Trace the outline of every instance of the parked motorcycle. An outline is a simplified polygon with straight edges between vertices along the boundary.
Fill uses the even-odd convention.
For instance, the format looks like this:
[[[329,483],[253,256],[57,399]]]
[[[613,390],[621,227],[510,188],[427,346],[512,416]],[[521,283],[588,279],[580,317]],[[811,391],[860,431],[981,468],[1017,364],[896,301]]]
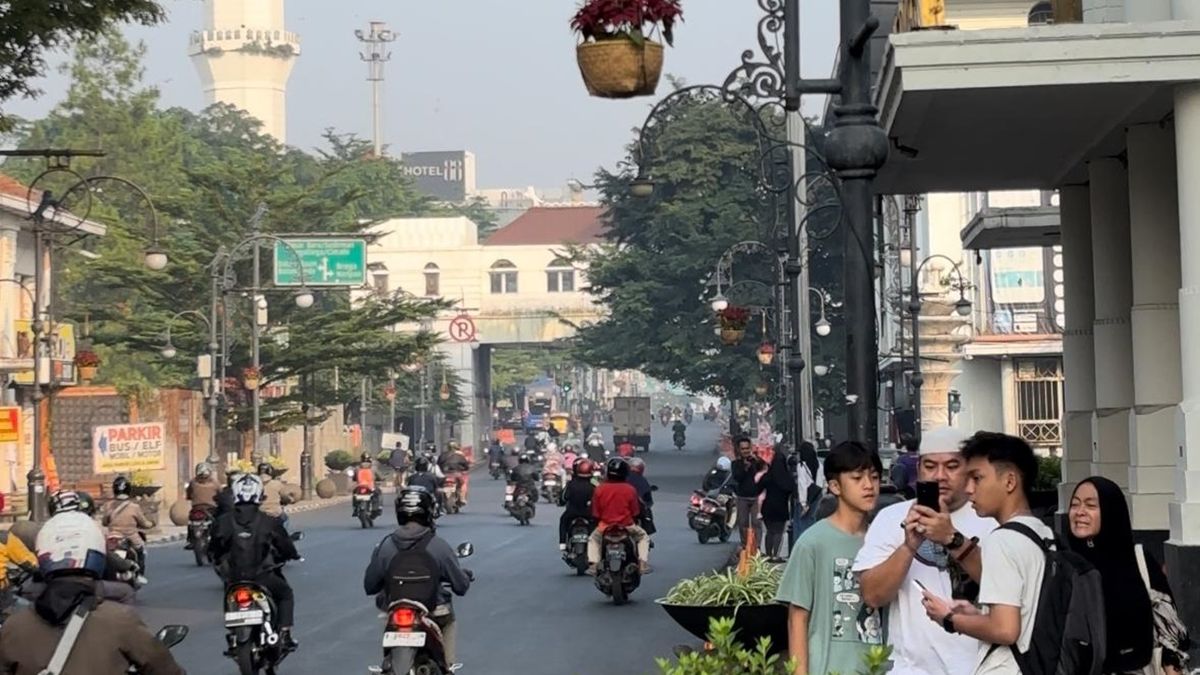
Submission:
[[[226,584],[224,595],[224,618],[227,646],[226,655],[235,661],[240,675],[256,675],[264,671],[270,675],[275,673],[277,667],[290,652],[283,643],[282,638],[273,623],[277,611],[275,601],[267,589],[252,581],[237,581]],[[296,532],[290,536],[293,541],[303,540],[303,532]],[[278,563],[267,571],[281,568],[285,563]]]
[[[562,479],[557,473],[545,473],[542,478],[541,493],[542,498],[551,504],[557,504],[562,493],[563,488]]]
[[[699,543],[705,544],[714,537],[723,543],[728,541],[735,527],[736,515],[733,495],[717,492],[706,493],[702,490],[695,490],[692,494],[687,514],[688,526],[697,533]]]
[[[522,525],[528,525],[535,515],[536,509],[528,491],[524,485],[510,482],[506,487],[504,508]]]
[[[367,672],[379,675],[447,675],[455,670],[445,657],[443,636],[440,628],[431,615],[432,609],[417,601],[402,599],[391,602],[387,608],[385,630],[382,637],[383,659],[381,666],[370,666]],[[459,559],[473,555],[473,546],[468,541],[457,546],[456,554]],[[473,574],[467,573],[473,580]]]
[[[588,540],[593,529],[593,523],[590,519],[582,517],[575,517],[568,526],[567,547],[562,553],[562,559],[569,566],[575,569],[577,576],[585,575],[588,566],[587,553]]]
[[[367,529],[373,527],[374,520],[381,515],[378,511],[374,503],[374,491],[366,485],[356,485],[353,492],[352,499],[352,514],[354,518],[358,519],[363,529]]]
[[[457,514],[461,509],[463,501],[462,498],[462,474],[455,472],[451,472],[446,474],[442,487],[440,489],[442,494],[443,510],[448,514]]]
[[[193,552],[197,566],[203,566],[212,562],[211,557],[208,552],[211,529],[214,523],[214,508],[206,505],[194,506],[189,510],[187,532],[187,539]]]
[[[595,585],[603,593],[612,598],[614,604],[621,605],[626,603],[630,594],[640,585],[641,572],[633,540],[625,528],[617,525],[610,525],[603,534],[602,556],[597,569]]]

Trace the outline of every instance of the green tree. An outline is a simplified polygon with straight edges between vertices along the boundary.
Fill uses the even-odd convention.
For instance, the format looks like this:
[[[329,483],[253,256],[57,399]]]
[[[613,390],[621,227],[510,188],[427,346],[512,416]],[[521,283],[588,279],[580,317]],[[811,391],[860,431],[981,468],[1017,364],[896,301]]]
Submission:
[[[536,378],[552,376],[555,371],[572,361],[570,350],[558,348],[534,347],[507,347],[493,351],[491,380],[494,399],[509,398],[513,387],[523,386]]]
[[[44,54],[76,41],[82,41],[97,35],[116,24],[134,21],[148,26],[158,22],[165,17],[161,3],[153,0],[92,0],[88,2],[35,2],[30,0],[0,3],[0,102],[19,96],[33,97],[40,93],[33,85],[34,80],[45,73],[46,65]],[[0,111],[0,132],[9,129],[15,120]]]

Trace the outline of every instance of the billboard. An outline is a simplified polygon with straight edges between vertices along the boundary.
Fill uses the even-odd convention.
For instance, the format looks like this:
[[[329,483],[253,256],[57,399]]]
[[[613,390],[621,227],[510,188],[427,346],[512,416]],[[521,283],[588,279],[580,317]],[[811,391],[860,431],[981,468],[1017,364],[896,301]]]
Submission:
[[[475,192],[475,163],[473,154],[466,151],[435,151],[427,152],[402,153],[401,158],[403,164],[402,173],[412,179],[417,190],[422,194],[441,201],[458,203],[466,200],[467,195]]]
[[[94,428],[92,441],[93,471],[98,474],[124,473],[138,471],[160,470],[165,468],[165,425],[160,423],[135,423],[99,426]]]

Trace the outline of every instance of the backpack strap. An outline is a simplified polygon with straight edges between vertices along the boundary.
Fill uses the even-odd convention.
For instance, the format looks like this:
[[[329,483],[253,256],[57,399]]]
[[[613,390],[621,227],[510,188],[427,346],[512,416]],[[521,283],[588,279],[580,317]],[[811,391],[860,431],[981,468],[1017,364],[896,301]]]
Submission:
[[[78,605],[71,615],[67,623],[62,636],[58,642],[47,667],[38,673],[40,675],[60,675],[70,656],[85,622],[93,609],[91,601],[86,600]]]
[[[1001,525],[998,529],[1004,529],[1019,532],[1037,544],[1041,548],[1043,552],[1048,552],[1051,550],[1050,545],[1047,540],[1030,527],[1022,523],[1013,521],[1009,521]]]

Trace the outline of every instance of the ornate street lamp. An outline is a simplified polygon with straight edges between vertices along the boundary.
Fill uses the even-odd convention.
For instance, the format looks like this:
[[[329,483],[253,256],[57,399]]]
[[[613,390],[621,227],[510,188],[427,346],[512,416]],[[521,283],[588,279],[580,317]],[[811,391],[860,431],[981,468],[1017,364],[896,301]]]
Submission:
[[[759,363],[763,366],[768,366],[773,362],[776,352],[776,348],[774,344],[770,342],[763,342],[758,348],[756,353]]]

